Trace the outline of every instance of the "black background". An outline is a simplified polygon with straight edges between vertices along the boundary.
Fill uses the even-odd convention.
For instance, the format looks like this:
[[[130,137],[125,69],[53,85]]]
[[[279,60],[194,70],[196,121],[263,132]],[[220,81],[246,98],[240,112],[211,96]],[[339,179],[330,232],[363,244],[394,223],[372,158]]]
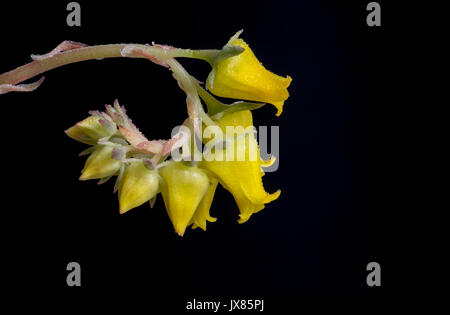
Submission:
[[[280,125],[280,169],[263,177],[267,192],[282,189],[282,196],[244,224],[237,224],[238,210],[231,195],[222,188],[217,190],[211,213],[219,220],[207,226],[207,232],[188,229],[183,238],[175,234],[160,197],[152,210],[146,205],[119,216],[117,196],[112,194],[113,182],[98,186],[93,182],[77,181],[85,159],[77,156],[86,146],[67,137],[63,131],[87,116],[87,110],[101,109],[117,97],[136,124],[150,139],[167,138],[173,126],[180,124],[186,116],[185,96],[167,70],[142,59],[110,59],[69,65],[49,72],[43,85],[33,93],[11,93],[1,96],[3,182],[1,219],[4,269],[18,293],[25,292],[71,295],[107,292],[111,298],[134,292],[144,293],[150,302],[170,301],[173,308],[181,309],[190,298],[208,299],[318,295],[339,295],[378,296],[391,290],[395,282],[394,267],[387,246],[387,213],[396,206],[388,202],[396,184],[388,178],[387,160],[389,118],[381,113],[392,105],[387,99],[390,87],[389,40],[393,8],[382,0],[382,27],[369,28],[366,23],[366,1],[285,1],[155,2],[95,3],[81,0],[82,27],[66,26],[66,3],[5,3],[0,10],[0,26],[3,30],[0,72],[8,71],[31,60],[29,54],[44,54],[66,39],[90,44],[123,43],[158,43],[193,49],[220,48],[238,29],[244,29],[243,37],[267,68],[278,74],[291,76],[290,97],[280,118],[275,117],[275,107],[267,106],[254,112],[255,125]],[[371,261],[380,262],[382,269],[382,287],[369,289],[366,284],[366,264]],[[80,262],[82,270],[82,288],[69,288],[66,284],[66,264],[71,261]],[[182,59],[181,63],[199,79],[206,79],[210,67],[202,61]]]

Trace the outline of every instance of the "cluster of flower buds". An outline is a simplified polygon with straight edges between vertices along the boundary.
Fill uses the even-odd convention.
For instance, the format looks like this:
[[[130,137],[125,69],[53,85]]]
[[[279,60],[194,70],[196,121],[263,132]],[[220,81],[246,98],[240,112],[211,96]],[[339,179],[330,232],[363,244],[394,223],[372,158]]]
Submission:
[[[189,117],[183,125],[195,135],[186,137],[181,132],[168,140],[148,140],[130,120],[124,108],[116,100],[113,106],[106,105],[106,112],[91,111],[90,116],[65,131],[68,136],[91,146],[80,154],[89,155],[79,180],[99,179],[102,184],[112,177],[117,176],[114,191],[118,191],[120,214],[148,202],[152,208],[158,194],[162,194],[167,212],[177,234],[183,235],[187,227],[206,229],[206,223],[217,221],[209,213],[216,189],[219,183],[233,195],[240,212],[239,223],[245,222],[255,213],[263,209],[265,205],[279,197],[280,190],[273,193],[265,192],[262,180],[264,173],[263,168],[269,166],[274,162],[274,158],[267,161],[261,160],[258,143],[253,131],[254,127],[251,111],[265,104],[240,101],[230,104],[224,104],[211,95],[273,104],[278,110],[277,115],[281,114],[284,102],[289,96],[287,89],[291,81],[290,77],[283,78],[265,69],[238,33],[224,47],[211,61],[212,69],[206,81],[207,91],[173,59],[164,59],[160,56],[151,56],[151,60],[169,67],[187,95]],[[207,128],[215,128],[214,134],[223,136],[222,141],[218,141]],[[173,153],[181,150],[184,160],[175,159]],[[203,100],[207,107],[206,113],[200,102],[196,105],[195,98]],[[195,152],[201,152],[201,160],[192,159]],[[228,133],[228,127],[238,127],[233,134]],[[136,49],[127,49],[128,53],[136,54]],[[205,146],[198,145],[198,136]],[[231,48],[235,51],[227,55]]]

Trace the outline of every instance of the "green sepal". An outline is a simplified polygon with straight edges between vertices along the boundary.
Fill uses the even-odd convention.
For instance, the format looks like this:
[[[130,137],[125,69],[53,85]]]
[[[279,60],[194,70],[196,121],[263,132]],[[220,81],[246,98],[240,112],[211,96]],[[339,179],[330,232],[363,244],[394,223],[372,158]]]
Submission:
[[[225,104],[216,99],[214,96],[209,93],[203,88],[198,84],[196,84],[197,91],[199,95],[205,103],[208,110],[207,114],[211,117],[216,115],[220,113],[229,113],[236,112],[244,110],[254,110],[259,108],[265,105],[265,103],[250,102],[244,101],[238,101],[231,104]]]
[[[236,56],[242,53],[245,49],[242,47],[234,45],[225,45],[217,54],[213,59],[213,64],[216,64],[221,62],[226,59]]]

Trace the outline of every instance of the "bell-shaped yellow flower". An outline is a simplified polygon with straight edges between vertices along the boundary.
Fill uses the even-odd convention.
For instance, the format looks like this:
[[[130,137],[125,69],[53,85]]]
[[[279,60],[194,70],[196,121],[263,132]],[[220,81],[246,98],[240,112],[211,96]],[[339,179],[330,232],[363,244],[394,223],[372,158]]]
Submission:
[[[153,198],[158,193],[159,187],[159,178],[157,171],[148,169],[144,164],[142,160],[133,162],[126,166],[123,174],[120,180],[118,195],[119,199],[120,213],[122,214],[134,208],[139,206]]]
[[[111,157],[114,146],[106,145],[102,145],[97,148],[89,157],[86,162],[83,171],[82,169],[82,174],[79,179],[82,180],[98,179],[115,175],[119,171],[122,162]]]
[[[64,131],[68,136],[80,142],[93,145],[93,144],[97,144],[97,140],[106,137],[113,135],[116,131],[116,125],[112,122],[101,118],[97,116],[89,116],[89,117],[79,122],[70,128]]]
[[[161,186],[161,191],[168,214],[171,221],[177,234],[183,235],[194,214],[206,193],[210,184],[208,177],[205,172],[196,166],[190,166],[183,162],[179,162],[169,161],[169,163],[159,169],[159,173],[162,178]]]
[[[210,152],[205,152],[205,159],[199,163],[199,166],[205,168],[215,174],[223,186],[232,193],[239,208],[240,212],[240,218],[239,223],[246,222],[252,214],[257,212],[263,209],[265,204],[270,202],[278,198],[280,194],[280,189],[272,194],[267,193],[263,186],[262,177],[264,173],[260,167],[268,166],[271,161],[267,162],[261,160],[258,144],[253,134],[244,132],[235,136],[233,139],[228,139],[229,143],[227,147],[222,149],[216,149]],[[252,125],[252,117],[250,111],[241,111],[235,113],[227,114],[217,121],[218,125],[223,129],[227,126],[238,126],[247,127]],[[234,150],[230,161],[230,155],[226,151],[232,149]],[[223,160],[214,159],[214,156],[223,158]]]
[[[234,45],[239,46],[245,49],[241,54],[220,61],[214,64],[213,69],[208,76],[206,84],[209,91],[218,96],[239,99],[269,103],[274,105],[277,109],[277,117],[282,113],[284,101],[290,96],[287,89],[293,79],[289,76],[284,78],[268,71],[256,57],[246,42],[234,35],[230,40],[227,45]]]

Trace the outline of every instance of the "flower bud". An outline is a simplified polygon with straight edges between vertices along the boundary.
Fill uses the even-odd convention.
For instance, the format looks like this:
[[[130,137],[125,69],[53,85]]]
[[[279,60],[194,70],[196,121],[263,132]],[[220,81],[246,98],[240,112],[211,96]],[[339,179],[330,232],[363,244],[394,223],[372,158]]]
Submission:
[[[123,174],[120,180],[118,196],[119,196],[120,213],[122,214],[133,208],[137,207],[148,201],[158,193],[159,185],[159,178],[156,170],[151,170],[144,165],[143,160],[132,162],[126,166]]]
[[[113,152],[114,146],[110,145],[102,145],[97,148],[89,157],[86,162],[83,171],[82,169],[82,174],[79,179],[82,180],[97,179],[112,176],[118,172],[121,166],[122,162],[111,157]]]
[[[163,180],[161,184],[161,191],[169,217],[177,234],[183,235],[195,212],[206,193],[209,186],[209,179],[205,172],[196,166],[190,166],[183,162],[175,162],[171,161],[165,166],[159,169],[159,173]]]
[[[105,119],[98,116],[89,116],[89,117],[79,122],[70,128],[65,131],[68,136],[74,139],[83,143],[90,144],[96,144],[99,139],[113,135],[116,131],[116,125],[111,121]]]

